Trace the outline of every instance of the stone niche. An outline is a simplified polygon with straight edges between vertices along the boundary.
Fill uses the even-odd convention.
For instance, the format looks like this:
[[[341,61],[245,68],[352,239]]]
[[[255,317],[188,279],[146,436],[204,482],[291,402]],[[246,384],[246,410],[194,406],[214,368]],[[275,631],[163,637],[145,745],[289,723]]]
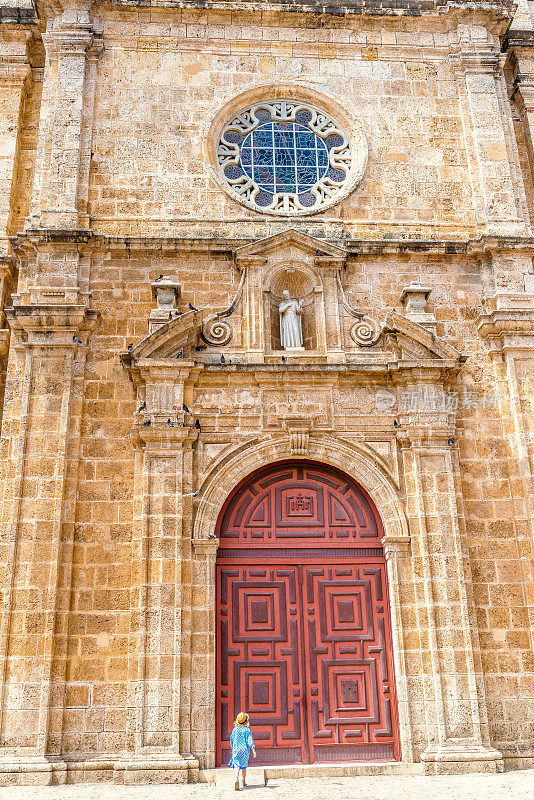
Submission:
[[[279,306],[282,299],[282,291],[288,290],[292,299],[302,300],[303,307],[301,316],[303,340],[303,346],[306,351],[317,351],[319,347],[319,332],[323,328],[321,316],[322,306],[322,286],[317,280],[316,276],[303,264],[293,262],[279,267],[270,277],[269,285],[264,289],[264,315],[266,331],[271,333],[266,338],[266,349],[274,352],[278,351],[283,352],[281,345],[281,332]]]

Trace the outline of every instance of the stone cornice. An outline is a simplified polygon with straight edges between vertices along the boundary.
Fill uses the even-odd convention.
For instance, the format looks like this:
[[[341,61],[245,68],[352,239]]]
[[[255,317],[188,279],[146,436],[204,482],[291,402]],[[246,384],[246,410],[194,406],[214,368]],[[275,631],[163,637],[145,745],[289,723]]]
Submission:
[[[108,236],[83,229],[34,228],[9,238],[14,254],[21,256],[45,246],[77,246],[81,249],[123,252],[134,252],[151,251],[169,254],[176,252],[224,252],[230,255],[239,248],[259,242],[264,236],[253,239],[218,236],[211,237],[157,236]],[[534,255],[534,236],[508,236],[484,235],[476,238],[436,238],[387,236],[383,238],[324,239],[325,246],[344,247],[350,255],[374,255],[404,253],[436,255],[474,255],[502,251],[521,251]]]
[[[493,297],[487,299],[485,304],[486,310],[475,320],[479,334],[486,342],[490,351],[494,355],[510,352],[532,352],[534,348],[534,294],[524,293],[499,292]]]
[[[456,52],[452,52],[449,59],[449,62],[454,72],[465,75],[470,74],[486,74],[493,75],[497,72],[499,65],[499,51],[495,48],[485,47],[484,49],[478,50],[468,50],[460,49]]]
[[[89,337],[98,324],[100,312],[88,308],[84,305],[43,304],[29,306],[16,304],[12,307],[5,310],[6,316],[11,330],[16,332],[18,338],[22,343],[33,346],[50,347],[58,346],[62,347],[75,348],[81,345],[86,345]]]
[[[495,32],[501,35],[505,34],[513,17],[516,7],[512,0],[479,0],[475,3],[468,0],[338,0],[334,2],[325,3],[318,0],[251,0],[111,0],[111,4],[123,8],[185,8],[221,11],[279,12],[304,13],[335,17],[348,16],[393,17],[407,16],[415,18],[425,15],[446,14],[467,15],[471,17],[486,18]],[[59,3],[55,0],[41,0],[38,13],[36,0],[27,1],[16,6],[0,5],[0,22],[16,25],[29,24],[39,24],[39,11],[46,17],[54,17],[58,13]]]
[[[510,29],[504,38],[502,47],[504,51],[520,47],[534,47],[534,30],[522,29]]]
[[[420,381],[425,373],[430,372],[434,381],[439,374],[455,374],[460,367],[459,361],[454,359],[414,359],[382,360],[354,361],[342,363],[330,363],[311,359],[303,363],[287,363],[283,365],[284,375],[298,381],[302,375],[328,375],[328,380],[345,375],[364,375],[368,378],[388,376],[394,380],[403,375],[401,382],[404,386],[410,378]],[[130,354],[121,354],[121,363],[133,375],[145,378],[152,371],[174,371],[177,380],[182,377],[184,368],[202,370],[203,372],[221,374],[246,373],[253,374],[260,383],[263,375],[280,374],[281,363],[256,363],[238,359],[239,355],[233,356],[230,363],[213,363],[175,359],[157,360],[151,364],[150,359],[144,360],[140,368],[129,360]]]
[[[197,441],[199,434],[199,430],[173,422],[172,427],[164,423],[147,426],[144,425],[137,420],[134,429],[131,434],[133,442],[136,447],[147,447],[153,449],[164,449],[173,448],[178,445],[186,448],[191,446]]]
[[[411,537],[398,535],[399,536],[390,535],[386,535],[381,539],[381,543],[384,548],[386,559],[391,558],[395,555],[402,556],[409,556],[411,552]]]
[[[29,24],[34,25],[38,24],[38,19],[37,4],[32,1],[30,4],[10,5],[0,4],[0,23],[3,25],[27,25]]]
[[[455,413],[431,413],[407,414],[398,416],[400,426],[396,433],[396,437],[401,449],[427,449],[432,448],[441,450],[453,448],[455,444],[454,435],[455,435],[456,417]]]
[[[482,14],[492,18],[499,25],[504,28],[503,33],[512,18],[516,7],[512,0],[480,0],[475,3],[464,0],[340,0],[328,3],[311,0],[294,0],[290,4],[284,0],[268,0],[264,2],[260,0],[113,0],[113,4],[122,7],[140,7],[167,8],[171,7],[228,10],[274,11],[303,12],[337,16],[348,15],[377,16],[408,16],[415,17],[427,14],[441,14],[450,12],[474,14]]]
[[[491,351],[503,352],[509,350],[534,349],[534,308],[530,310],[522,309],[499,309],[479,316],[476,321],[477,326],[480,336],[486,340]]]
[[[359,253],[373,255],[403,253],[417,253],[433,255],[473,255],[502,250],[513,251],[534,251],[534,237],[524,236],[481,236],[481,237],[463,240],[455,239],[394,238],[378,239],[352,239],[344,242],[350,254]]]
[[[202,538],[204,539],[195,538],[191,539],[191,543],[195,551],[200,555],[211,556],[215,557],[219,544],[219,539],[215,537],[216,538]]]

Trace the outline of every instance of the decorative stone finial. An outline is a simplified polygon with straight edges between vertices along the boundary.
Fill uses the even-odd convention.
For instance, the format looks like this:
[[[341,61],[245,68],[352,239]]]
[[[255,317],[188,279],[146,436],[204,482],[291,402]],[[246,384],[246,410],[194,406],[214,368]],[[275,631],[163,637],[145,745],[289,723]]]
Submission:
[[[181,284],[170,278],[163,277],[151,283],[153,297],[156,301],[159,309],[168,311],[172,308],[176,307],[176,304],[180,296],[181,290]]]
[[[161,276],[151,283],[153,298],[158,306],[151,311],[149,322],[149,332],[151,333],[171,319],[173,310],[177,308],[177,304],[181,293],[181,285],[171,278],[166,278]]]
[[[413,282],[402,290],[400,301],[404,307],[405,316],[434,333],[435,333],[436,321],[434,314],[427,311],[428,298],[432,290],[431,288],[420,284],[416,282]]]

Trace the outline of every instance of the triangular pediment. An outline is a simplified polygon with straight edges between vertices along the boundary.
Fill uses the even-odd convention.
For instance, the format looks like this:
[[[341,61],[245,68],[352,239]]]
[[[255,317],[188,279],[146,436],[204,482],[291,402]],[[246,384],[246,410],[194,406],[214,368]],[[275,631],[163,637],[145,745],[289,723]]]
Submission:
[[[294,229],[289,229],[283,232],[237,248],[235,252],[236,260],[266,256],[270,253],[281,248],[290,245],[321,258],[332,258],[338,260],[344,260],[347,255],[347,251],[339,246],[333,245],[315,237],[310,236]]]

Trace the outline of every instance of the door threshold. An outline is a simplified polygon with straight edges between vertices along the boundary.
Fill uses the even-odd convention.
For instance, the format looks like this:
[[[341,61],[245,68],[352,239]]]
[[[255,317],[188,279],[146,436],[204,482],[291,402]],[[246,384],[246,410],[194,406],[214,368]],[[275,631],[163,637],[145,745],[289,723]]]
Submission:
[[[423,774],[424,765],[420,763],[412,763],[389,761],[377,761],[375,762],[342,762],[282,765],[264,766],[266,780],[277,778],[324,777],[345,777],[363,775]]]
[[[380,762],[343,762],[260,766],[250,765],[247,771],[248,780],[251,785],[266,784],[270,780],[281,778],[292,779],[303,778],[349,777],[354,776],[423,774],[424,766],[421,762],[415,763],[387,761]],[[234,770],[225,767],[220,767],[215,769],[201,770],[200,781],[215,782],[220,785],[233,783]]]

